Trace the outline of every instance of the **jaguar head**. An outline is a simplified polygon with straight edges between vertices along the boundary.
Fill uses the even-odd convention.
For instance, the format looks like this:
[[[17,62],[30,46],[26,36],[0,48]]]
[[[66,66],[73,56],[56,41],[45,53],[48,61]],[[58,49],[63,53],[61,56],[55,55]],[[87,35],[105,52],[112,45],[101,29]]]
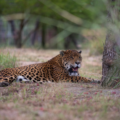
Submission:
[[[60,54],[62,58],[62,63],[64,67],[67,71],[69,76],[79,76],[78,70],[81,66],[82,59],[81,55],[82,51],[79,51],[79,52],[75,50],[67,50],[65,51],[61,51]]]

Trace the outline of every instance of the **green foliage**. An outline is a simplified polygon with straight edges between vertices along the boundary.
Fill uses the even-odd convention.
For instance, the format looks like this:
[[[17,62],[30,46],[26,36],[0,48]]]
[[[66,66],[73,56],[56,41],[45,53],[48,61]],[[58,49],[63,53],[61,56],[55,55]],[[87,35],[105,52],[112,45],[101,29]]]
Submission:
[[[1,54],[0,55],[0,70],[7,68],[11,68],[15,67],[16,59],[16,57],[14,56],[10,56],[10,54],[5,54],[7,55]]]
[[[82,1],[76,0],[56,0],[48,0],[50,1],[42,0],[8,0],[4,0],[0,1],[0,14],[4,15],[18,13],[27,13],[35,15],[40,15],[46,17],[48,17],[61,20],[64,21],[67,19],[63,17],[63,14],[67,12],[81,19],[86,20],[83,22],[87,23],[90,23],[91,20],[92,21],[96,22],[95,21],[99,20],[100,15],[103,14],[103,13],[105,10],[104,2],[99,0],[94,1],[92,0],[80,0]],[[66,16],[67,18],[67,13]],[[88,22],[86,21],[90,21]],[[85,25],[84,23],[83,25]]]
[[[60,34],[56,34],[59,36],[54,39],[58,42],[64,40],[66,37],[72,33],[76,33],[79,34],[83,28],[90,28],[94,25],[92,24],[103,24],[106,17],[106,8],[104,3],[103,0],[60,0],[3,0],[1,1],[0,2],[0,14],[4,16],[4,15],[8,15],[18,13],[25,13],[25,20],[28,19],[33,22],[34,21],[35,23],[36,19],[40,19],[40,23],[45,23],[46,25],[55,26],[60,30],[62,30]],[[61,37],[60,35],[62,33]],[[104,14],[105,12],[105,16]]]

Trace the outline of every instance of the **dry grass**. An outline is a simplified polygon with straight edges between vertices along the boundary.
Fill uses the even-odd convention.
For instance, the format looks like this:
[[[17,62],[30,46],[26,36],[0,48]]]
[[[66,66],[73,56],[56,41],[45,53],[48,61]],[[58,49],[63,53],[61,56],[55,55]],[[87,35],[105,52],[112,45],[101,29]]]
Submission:
[[[100,87],[100,86],[96,84],[66,83],[43,83],[45,84],[30,83],[24,84],[26,83],[16,83],[14,82],[11,86],[4,88],[0,88],[0,120],[114,120],[119,120],[120,118],[120,90],[118,89],[104,89]],[[47,61],[47,59],[52,57],[59,53],[59,51],[41,51],[25,49],[24,50],[12,49],[5,49],[0,51],[4,52],[2,53],[7,53],[8,51],[16,56],[17,56],[18,60],[23,61],[25,61],[25,64],[30,61],[35,62],[41,62],[41,58],[43,57],[43,61]],[[101,75],[101,56],[95,56],[89,57],[88,55],[88,51],[83,51],[83,64],[81,69],[80,72],[81,75],[91,77],[92,75],[92,78],[100,79]],[[23,63],[24,66],[24,62],[20,62],[18,63]],[[32,53],[34,57],[31,56]]]

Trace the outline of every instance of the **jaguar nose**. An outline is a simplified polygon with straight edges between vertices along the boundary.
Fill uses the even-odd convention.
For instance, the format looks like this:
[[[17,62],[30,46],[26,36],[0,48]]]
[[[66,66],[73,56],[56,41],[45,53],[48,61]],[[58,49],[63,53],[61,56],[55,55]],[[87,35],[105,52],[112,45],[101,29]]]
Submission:
[[[81,63],[79,62],[75,62],[77,65]]]

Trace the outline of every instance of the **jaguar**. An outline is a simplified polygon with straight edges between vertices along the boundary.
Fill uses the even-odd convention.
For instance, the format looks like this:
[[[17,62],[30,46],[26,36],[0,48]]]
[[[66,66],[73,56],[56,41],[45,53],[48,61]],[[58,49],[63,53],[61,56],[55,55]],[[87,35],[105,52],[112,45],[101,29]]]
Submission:
[[[33,64],[25,66],[20,67],[10,68],[4,69],[0,71],[0,87],[4,87],[9,85],[14,81],[21,81],[19,82],[26,81],[30,81],[42,83],[45,82],[74,82],[72,83],[81,82],[89,83],[93,82],[98,83],[100,82],[97,80],[87,78],[80,76],[78,71],[81,66],[82,58],[81,54],[82,52],[83,51],[71,50],[66,50],[64,51],[60,51],[60,53],[56,56],[46,62],[42,63]]]

